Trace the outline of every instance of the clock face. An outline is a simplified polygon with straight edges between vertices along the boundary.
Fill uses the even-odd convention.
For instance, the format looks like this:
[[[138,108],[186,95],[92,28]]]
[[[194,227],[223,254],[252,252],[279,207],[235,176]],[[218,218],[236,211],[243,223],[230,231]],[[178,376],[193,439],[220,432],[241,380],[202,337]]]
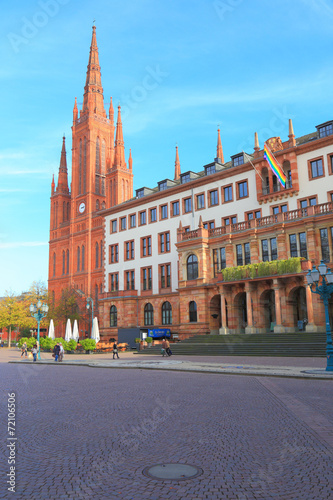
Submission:
[[[79,212],[82,213],[85,211],[85,203],[83,202],[81,202],[78,208]]]

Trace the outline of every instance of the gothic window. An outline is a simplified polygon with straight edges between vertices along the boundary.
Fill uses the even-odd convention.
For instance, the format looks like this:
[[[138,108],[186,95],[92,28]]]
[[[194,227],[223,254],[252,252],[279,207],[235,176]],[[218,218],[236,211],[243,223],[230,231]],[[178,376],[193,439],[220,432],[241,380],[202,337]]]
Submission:
[[[99,296],[98,284],[96,284],[95,287],[95,308],[96,312],[98,310],[98,306]]]
[[[172,308],[170,303],[168,302],[164,302],[162,306],[162,323],[163,325],[172,324]]]
[[[191,301],[189,304],[189,321],[192,322],[197,322],[197,306],[195,301]]]
[[[77,272],[81,271],[80,270],[80,247],[77,247]]]
[[[110,327],[116,327],[117,325],[117,310],[116,306],[112,305],[110,309]]]
[[[66,261],[66,257],[65,252],[63,249],[62,258],[63,256],[62,267],[62,273],[64,276],[65,272],[66,266],[65,268]]]
[[[82,245],[81,265],[81,270],[83,271],[85,267],[85,247],[86,246]]]
[[[105,195],[105,174],[106,170],[105,163],[105,152],[106,148],[105,144],[105,140],[102,141],[101,161],[101,175],[102,173],[101,182],[101,193],[104,197]]]
[[[79,179],[78,194],[82,194],[82,139],[80,139],[79,150]]]
[[[99,266],[99,247],[98,242],[96,242],[95,247],[95,268],[98,268]]]
[[[70,218],[70,204],[71,203],[67,202],[67,220],[71,219]]]
[[[66,255],[66,274],[69,274],[69,251],[67,248]]]
[[[100,208],[100,204],[99,200],[96,200],[96,210],[99,210]]]
[[[53,256],[53,276],[55,276],[56,272],[56,254],[54,251]]]
[[[144,325],[146,326],[153,325],[154,323],[154,312],[152,304],[149,303],[145,305],[144,310]]]
[[[66,220],[66,203],[64,200],[63,205],[63,222],[67,221]]]
[[[86,192],[86,169],[87,151],[87,140],[85,136],[84,138],[84,142],[83,161],[83,194],[87,193]]]
[[[193,254],[192,254],[188,257],[187,262],[187,280],[193,280],[198,278],[198,261],[197,257]]]
[[[97,137],[96,142],[96,150],[95,169],[95,192],[98,194],[100,194],[100,148],[100,144],[99,137]]]
[[[101,240],[100,245],[100,267],[102,267],[103,263],[103,243]]]

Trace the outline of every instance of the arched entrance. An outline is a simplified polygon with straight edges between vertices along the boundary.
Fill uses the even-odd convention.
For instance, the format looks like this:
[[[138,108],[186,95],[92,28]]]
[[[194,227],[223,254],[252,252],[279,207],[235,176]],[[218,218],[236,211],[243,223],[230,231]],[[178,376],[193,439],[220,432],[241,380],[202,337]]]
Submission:
[[[209,326],[210,334],[219,334],[219,330],[222,326],[221,321],[221,299],[220,295],[217,295],[213,296],[210,302],[209,313]]]
[[[291,310],[292,322],[292,326],[300,331],[304,329],[308,319],[306,300],[306,292],[304,286],[299,286],[299,287],[292,289],[289,295],[288,304]]]
[[[235,296],[235,302],[234,300],[235,308],[235,316],[236,329],[237,333],[245,333],[245,329],[247,325],[247,315],[246,298],[246,294],[245,292],[241,292]]]
[[[276,323],[275,304],[275,291],[270,289],[263,292],[260,298],[260,304],[262,321],[262,325],[267,332],[274,331],[274,327]]]

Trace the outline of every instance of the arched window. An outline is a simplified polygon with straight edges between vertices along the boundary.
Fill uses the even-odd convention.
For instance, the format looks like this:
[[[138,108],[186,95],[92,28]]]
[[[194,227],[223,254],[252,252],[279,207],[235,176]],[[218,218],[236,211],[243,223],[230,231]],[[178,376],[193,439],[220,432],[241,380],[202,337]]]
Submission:
[[[77,247],[77,272],[81,271],[80,270],[80,247]]]
[[[197,306],[195,301],[191,301],[189,304],[189,321],[192,322],[197,322]]]
[[[144,310],[144,325],[146,326],[155,324],[154,323],[154,312],[152,304],[149,303],[145,305]]]
[[[82,194],[82,139],[80,139],[79,150],[79,177],[78,182],[79,180],[78,190],[78,194]]]
[[[69,251],[67,248],[66,255],[66,274],[69,274]]]
[[[85,247],[86,246],[82,245],[82,250],[81,254],[82,252],[81,259],[81,270],[83,271],[85,267]]]
[[[59,227],[58,226],[58,200],[56,203],[55,218],[55,228]]]
[[[95,268],[98,268],[99,266],[99,247],[98,242],[96,242],[95,247]]]
[[[53,256],[53,276],[55,276],[56,272],[56,254],[54,251]]]
[[[110,207],[114,206],[113,205],[113,183],[111,179],[110,181],[110,185],[109,183],[110,189],[109,195],[110,199]]]
[[[71,219],[70,218],[70,204],[71,203],[67,202],[67,220]]]
[[[101,208],[104,209],[105,209],[105,201],[102,201],[102,203]]]
[[[96,200],[96,210],[99,210],[100,208],[100,204],[99,200]]]
[[[117,325],[117,310],[116,306],[112,305],[110,309],[110,327],[116,327]]]
[[[63,222],[67,221],[66,220],[66,203],[64,200],[63,205]]]
[[[103,243],[101,240],[100,245],[100,267],[103,267]]]
[[[55,302],[55,292],[53,289],[52,294],[52,304],[54,308]]]
[[[192,254],[188,257],[187,262],[187,280],[193,280],[198,278],[198,261],[197,257],[193,254]]]
[[[99,295],[98,284],[96,284],[95,287],[95,310],[98,311],[98,307]]]
[[[100,194],[100,144],[99,137],[97,137],[96,142],[96,151],[95,170],[95,192],[98,194]]]
[[[168,302],[164,302],[162,305],[162,323],[163,325],[172,324],[172,308],[170,303]]]
[[[62,261],[62,272],[63,276],[65,274],[65,270],[66,258],[65,252],[63,249],[62,256],[63,260]]]

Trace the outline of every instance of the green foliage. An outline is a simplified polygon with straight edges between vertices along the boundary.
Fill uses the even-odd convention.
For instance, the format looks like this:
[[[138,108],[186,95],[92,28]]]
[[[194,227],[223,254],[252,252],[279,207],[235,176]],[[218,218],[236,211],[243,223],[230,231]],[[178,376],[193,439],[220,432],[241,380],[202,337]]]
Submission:
[[[28,337],[30,338],[24,337],[20,339],[18,343],[20,348],[21,346],[22,348],[23,343],[26,342],[28,350],[29,349],[31,349],[36,343],[36,339],[33,337]]]
[[[76,350],[77,344],[77,342],[73,339],[71,339],[71,340],[67,342],[67,350]]]
[[[48,337],[44,338],[41,338],[40,341],[40,345],[42,349],[48,349],[52,350],[53,349],[56,342],[55,340]]]
[[[81,346],[86,350],[95,350],[96,348],[96,341],[93,339],[84,339],[80,341]]]
[[[69,350],[68,347],[68,342],[66,341],[62,338],[55,338],[54,340],[55,344],[54,345],[58,343],[62,343],[62,345],[64,349],[65,350]]]
[[[56,323],[66,323],[68,317],[72,323],[75,319],[79,320],[80,318],[79,309],[77,301],[77,297],[74,291],[70,289],[66,289],[62,291],[62,295],[57,305],[53,309],[53,305],[51,303],[51,310],[49,313],[49,318],[51,313]]]
[[[146,337],[145,341],[149,344],[153,342],[151,341],[154,340],[150,337]]]
[[[252,279],[257,277],[261,277],[275,275],[292,274],[301,272],[301,262],[302,258],[298,257],[290,258],[291,259],[270,261],[261,262],[257,264],[251,264],[244,266],[229,267],[222,270],[221,272],[224,281],[238,281],[249,278]]]
[[[141,339],[139,338],[135,338],[135,342],[138,343],[142,342],[141,341]]]

